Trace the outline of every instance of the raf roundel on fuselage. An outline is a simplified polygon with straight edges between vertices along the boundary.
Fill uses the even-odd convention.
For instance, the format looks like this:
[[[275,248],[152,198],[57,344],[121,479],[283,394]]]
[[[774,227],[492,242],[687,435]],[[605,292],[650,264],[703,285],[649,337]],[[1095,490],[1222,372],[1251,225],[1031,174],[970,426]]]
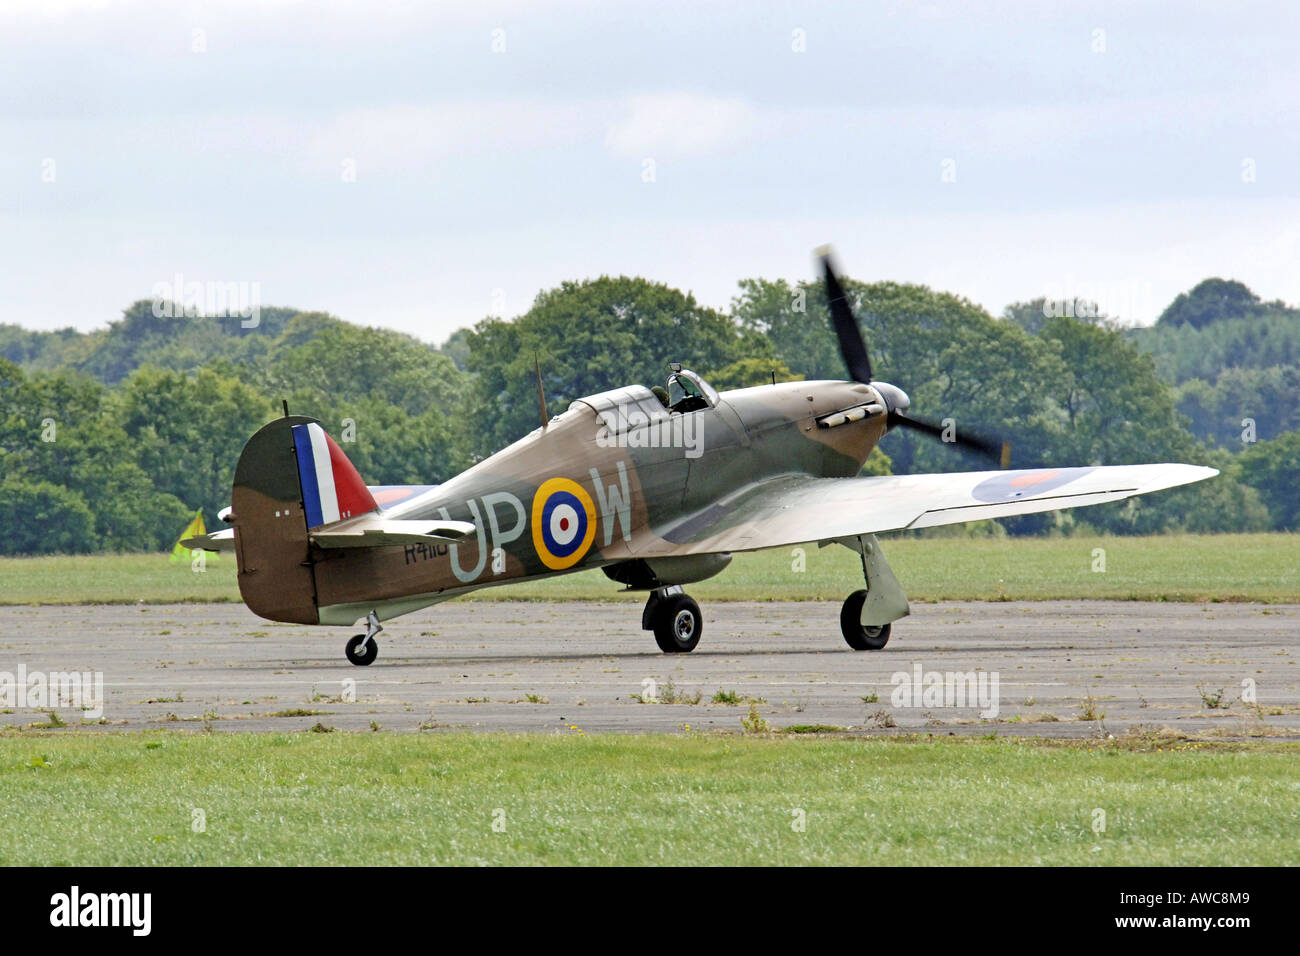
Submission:
[[[584,488],[576,482],[565,478],[553,478],[544,482],[535,493],[532,510],[532,535],[536,551],[543,564],[554,570],[565,569],[577,563],[588,551],[594,539],[596,527],[596,515],[594,502]]]

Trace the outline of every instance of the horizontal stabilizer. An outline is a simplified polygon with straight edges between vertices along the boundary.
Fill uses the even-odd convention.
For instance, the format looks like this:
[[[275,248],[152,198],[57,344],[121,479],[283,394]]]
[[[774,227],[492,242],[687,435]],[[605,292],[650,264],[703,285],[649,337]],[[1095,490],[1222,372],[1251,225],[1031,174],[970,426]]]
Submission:
[[[235,551],[234,528],[228,528],[218,531],[183,539],[179,542],[182,547],[192,549],[200,549],[210,551]]]
[[[311,541],[322,548],[369,548],[457,540],[475,532],[477,527],[471,522],[438,519],[410,520],[385,519],[376,515],[366,515],[361,517],[309,532]]]
[[[453,540],[457,540],[475,532],[475,525],[470,522],[443,520],[387,520],[370,515],[310,533],[310,539],[321,548],[370,548]],[[184,539],[179,543],[186,548],[213,551],[231,551],[235,550],[234,533],[232,528]]]

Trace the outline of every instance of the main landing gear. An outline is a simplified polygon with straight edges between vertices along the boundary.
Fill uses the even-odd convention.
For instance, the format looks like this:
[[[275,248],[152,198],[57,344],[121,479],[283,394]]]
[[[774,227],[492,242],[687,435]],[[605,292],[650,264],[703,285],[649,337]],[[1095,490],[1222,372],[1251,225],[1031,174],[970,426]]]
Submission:
[[[354,636],[347,642],[345,652],[348,660],[353,664],[359,666],[365,666],[370,664],[377,658],[378,646],[375,636],[383,629],[378,620],[376,613],[372,609],[367,618],[367,628],[366,633]]]
[[[878,543],[872,534],[837,540],[842,544],[857,552],[861,558],[866,588],[852,592],[844,602],[840,612],[841,632],[847,644],[855,651],[882,650],[889,641],[893,621],[909,614],[910,610],[906,596],[885,560]]]
[[[840,614],[840,624],[844,639],[853,650],[879,650],[884,648],[889,639],[891,631],[890,622],[880,626],[868,626],[860,623],[862,608],[868,593],[862,589],[852,593],[843,603]]]
[[[642,629],[653,631],[657,645],[665,653],[688,653],[698,645],[702,632],[702,618],[698,604],[684,592],[680,586],[672,586],[652,591],[643,612]]]

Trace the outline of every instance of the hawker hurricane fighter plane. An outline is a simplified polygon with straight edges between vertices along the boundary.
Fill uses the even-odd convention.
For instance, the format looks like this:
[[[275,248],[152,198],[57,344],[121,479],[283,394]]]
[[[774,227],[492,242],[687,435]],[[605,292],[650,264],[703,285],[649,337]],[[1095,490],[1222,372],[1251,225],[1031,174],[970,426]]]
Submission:
[[[906,427],[940,438],[941,427],[908,415],[909,396],[896,385],[874,380],[867,346],[827,254],[821,256],[833,324],[851,380],[786,382],[719,393],[698,375],[673,363],[666,389],[631,385],[576,400],[548,421],[539,381],[542,427],[440,486],[368,486],[318,420],[287,415],[265,426],[248,440],[237,463],[227,530],[186,541],[187,546],[235,550],[241,596],[254,613],[274,621],[343,626],[364,620],[367,629],[346,643],[347,658],[360,666],[375,661],[380,622],[485,587],[597,568],[624,588],[649,592],[641,622],[665,653],[690,652],[699,643],[704,625],[698,605],[682,588],[722,572],[737,552],[812,543],[845,545],[860,556],[865,585],[845,599],[840,616],[843,637],[854,650],[880,650],[889,640],[892,622],[910,613],[907,599],[885,560],[874,534],[1110,502],[1211,477],[1216,470],[1179,463],[858,477],[868,455],[887,430]],[[956,443],[996,455],[996,447],[965,436]]]

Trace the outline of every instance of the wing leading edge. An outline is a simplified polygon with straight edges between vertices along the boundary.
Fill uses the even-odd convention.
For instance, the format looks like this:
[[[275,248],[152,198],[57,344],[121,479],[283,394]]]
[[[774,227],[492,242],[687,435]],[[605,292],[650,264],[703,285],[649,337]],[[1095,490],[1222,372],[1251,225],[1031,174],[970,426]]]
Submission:
[[[1202,480],[1218,474],[1217,469],[1183,464],[1155,464],[849,478],[782,477],[753,485],[682,521],[654,528],[652,533],[630,544],[637,556],[693,554],[761,549],[888,531],[920,528],[1105,503]]]

